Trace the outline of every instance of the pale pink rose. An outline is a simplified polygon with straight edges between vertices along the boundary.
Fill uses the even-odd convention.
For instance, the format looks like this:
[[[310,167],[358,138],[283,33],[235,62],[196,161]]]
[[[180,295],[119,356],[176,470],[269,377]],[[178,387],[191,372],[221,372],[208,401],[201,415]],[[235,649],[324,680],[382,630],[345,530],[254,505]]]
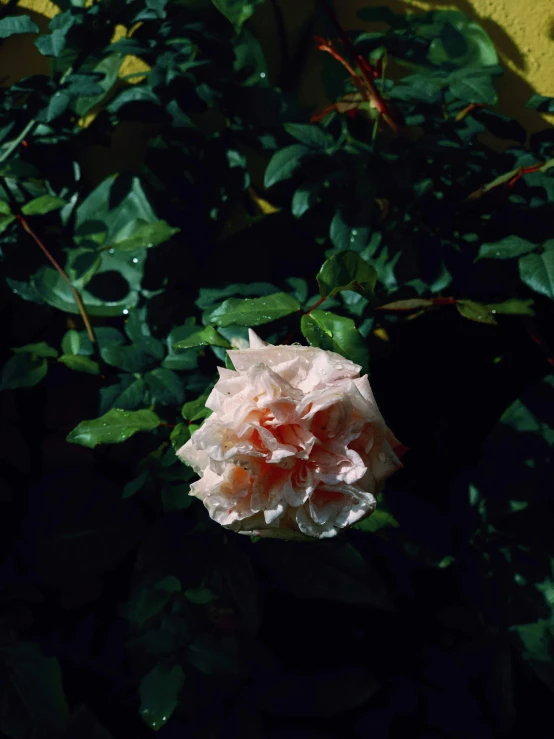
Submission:
[[[219,368],[220,378],[205,403],[213,412],[178,452],[180,458],[193,467],[201,479],[192,484],[190,494],[202,500],[212,519],[234,531],[278,538],[331,537],[373,512],[376,506],[375,493],[381,489],[386,478],[402,466],[394,450],[400,451],[400,444],[386,425],[378,409],[366,375],[359,377],[361,367],[333,352],[297,345],[270,346],[250,330],[250,348],[227,351],[237,371]]]

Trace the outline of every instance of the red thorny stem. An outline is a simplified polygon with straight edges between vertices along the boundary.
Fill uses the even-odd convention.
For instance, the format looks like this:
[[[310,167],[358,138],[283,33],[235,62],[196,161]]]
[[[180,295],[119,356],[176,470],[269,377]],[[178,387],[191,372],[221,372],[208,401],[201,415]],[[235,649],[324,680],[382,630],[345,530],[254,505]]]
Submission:
[[[394,115],[375,85],[374,78],[378,77],[378,73],[364,57],[357,52],[352,42],[342,27],[333,8],[327,0],[322,0],[324,7],[332,22],[343,45],[359,68],[362,77],[355,73],[347,62],[333,49],[330,42],[324,42],[325,48],[319,48],[330,53],[344,65],[359,81],[356,85],[361,84],[368,94],[369,98],[379,113],[394,132],[398,133],[399,127]]]

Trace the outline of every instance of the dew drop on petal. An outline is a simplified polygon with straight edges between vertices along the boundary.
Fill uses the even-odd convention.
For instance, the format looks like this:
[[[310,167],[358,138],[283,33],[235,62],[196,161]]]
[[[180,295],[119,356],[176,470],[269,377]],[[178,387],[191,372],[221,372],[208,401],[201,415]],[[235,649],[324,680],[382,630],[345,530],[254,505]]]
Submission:
[[[260,78],[264,79],[266,77],[266,73],[265,72],[261,72],[260,74]]]
[[[139,262],[137,261],[139,261],[137,257],[136,257],[132,259],[132,262],[135,264]]]
[[[112,248],[111,247],[108,251],[109,254],[114,254],[115,252],[116,251]]]
[[[123,309],[123,312],[122,310],[123,315],[127,315],[129,312],[129,310],[127,309]]]

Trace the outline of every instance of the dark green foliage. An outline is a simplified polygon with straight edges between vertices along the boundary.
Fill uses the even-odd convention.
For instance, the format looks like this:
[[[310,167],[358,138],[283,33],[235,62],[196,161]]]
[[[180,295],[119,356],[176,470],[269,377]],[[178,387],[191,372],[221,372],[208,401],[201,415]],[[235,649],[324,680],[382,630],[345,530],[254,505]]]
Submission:
[[[358,12],[378,29],[331,39],[333,50],[355,67],[368,63],[375,89],[369,96],[363,75],[352,81],[338,60],[326,54],[323,74],[331,109],[304,111],[291,94],[297,56],[282,60],[282,80],[270,79],[264,46],[248,22],[262,0],[63,0],[44,34],[26,14],[1,18],[0,39],[31,32],[51,71],[2,88],[0,98],[0,215],[2,336],[0,515],[3,551],[0,626],[0,735],[15,739],[142,737],[160,729],[182,737],[365,736],[543,736],[554,686],[552,495],[554,433],[551,326],[554,320],[554,137],[551,127],[530,137],[519,123],[495,110],[498,56],[485,30],[457,10],[399,14],[374,4]],[[220,529],[188,491],[197,476],[175,455],[212,412],[204,406],[221,366],[234,369],[226,349],[244,347],[251,327],[273,344],[299,342],[338,353],[363,366],[388,424],[411,450],[383,493],[376,512],[337,540],[311,543],[251,540]],[[126,56],[135,54],[148,68],[125,79],[119,75]],[[527,106],[552,113],[553,99],[534,94]],[[319,1],[318,22],[328,38],[337,32]]]

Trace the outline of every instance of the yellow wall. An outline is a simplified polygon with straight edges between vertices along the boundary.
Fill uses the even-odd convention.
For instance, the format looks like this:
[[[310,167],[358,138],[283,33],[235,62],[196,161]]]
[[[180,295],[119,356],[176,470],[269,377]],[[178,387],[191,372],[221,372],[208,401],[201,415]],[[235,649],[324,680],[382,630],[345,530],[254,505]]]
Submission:
[[[335,0],[335,6],[340,19],[346,28],[365,27],[356,17],[356,9],[370,5],[386,4],[394,10],[425,8],[457,8],[481,24],[493,39],[506,71],[499,84],[500,109],[515,117],[530,131],[544,128],[548,118],[525,108],[525,103],[534,91],[554,97],[554,0],[452,0],[448,2],[433,0]],[[27,36],[0,41],[0,83],[6,84],[34,72],[47,72],[48,65],[35,48],[32,37]],[[313,46],[299,74],[299,95],[307,105],[320,106],[324,103],[324,93],[318,76],[322,57]],[[306,22],[313,13],[315,0],[279,0],[292,47],[297,43]],[[254,29],[262,37],[265,49],[274,60],[278,60],[278,46],[271,3],[260,7],[253,20]],[[29,12],[42,30],[46,29],[49,18],[58,10],[50,0],[19,0],[18,12]],[[127,74],[136,70],[138,60],[128,59],[122,73]],[[548,123],[554,122],[552,115]]]

